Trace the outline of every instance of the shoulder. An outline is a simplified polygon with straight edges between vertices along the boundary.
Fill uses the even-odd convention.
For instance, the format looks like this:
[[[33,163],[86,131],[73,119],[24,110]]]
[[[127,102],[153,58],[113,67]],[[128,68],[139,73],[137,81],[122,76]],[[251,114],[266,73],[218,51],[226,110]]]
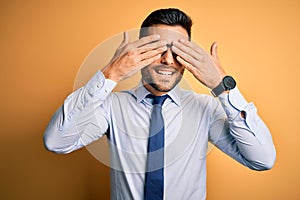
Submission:
[[[142,101],[143,103],[143,98],[139,97],[134,90],[124,90],[122,91],[115,91],[111,93],[111,101],[113,106],[117,106],[118,105],[121,107],[125,107],[129,105],[133,107],[138,106]]]

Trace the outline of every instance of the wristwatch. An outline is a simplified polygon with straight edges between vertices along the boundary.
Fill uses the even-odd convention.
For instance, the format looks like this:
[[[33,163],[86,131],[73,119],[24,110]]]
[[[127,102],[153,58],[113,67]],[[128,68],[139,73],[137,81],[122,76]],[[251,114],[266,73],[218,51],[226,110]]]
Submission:
[[[225,91],[231,90],[235,88],[236,86],[236,82],[233,77],[229,76],[225,76],[219,85],[217,86],[213,89],[212,88],[211,94],[212,92],[213,96],[217,97],[218,96]]]

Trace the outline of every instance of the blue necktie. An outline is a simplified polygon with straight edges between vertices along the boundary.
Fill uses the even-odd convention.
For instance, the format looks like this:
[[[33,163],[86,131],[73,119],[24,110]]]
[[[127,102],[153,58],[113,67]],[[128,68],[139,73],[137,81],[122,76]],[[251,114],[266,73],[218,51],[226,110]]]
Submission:
[[[145,179],[145,187],[144,194],[145,200],[163,200],[164,182],[164,140],[164,123],[161,111],[164,102],[168,96],[167,95],[163,96],[159,96],[149,95],[150,98],[153,98],[153,108],[150,121],[150,132],[148,142],[148,150],[147,148],[148,154],[147,159]]]

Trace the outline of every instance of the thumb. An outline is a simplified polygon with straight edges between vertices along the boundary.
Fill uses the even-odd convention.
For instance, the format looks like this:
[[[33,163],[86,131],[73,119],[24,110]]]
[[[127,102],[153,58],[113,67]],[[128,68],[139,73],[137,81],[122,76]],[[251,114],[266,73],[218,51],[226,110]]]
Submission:
[[[218,44],[217,42],[213,42],[213,43],[210,49],[210,54],[215,58],[218,60],[219,60],[218,54],[217,50]]]
[[[129,36],[128,32],[124,31],[126,32],[123,32],[123,40],[120,45],[119,48],[121,48],[125,46],[129,41]]]

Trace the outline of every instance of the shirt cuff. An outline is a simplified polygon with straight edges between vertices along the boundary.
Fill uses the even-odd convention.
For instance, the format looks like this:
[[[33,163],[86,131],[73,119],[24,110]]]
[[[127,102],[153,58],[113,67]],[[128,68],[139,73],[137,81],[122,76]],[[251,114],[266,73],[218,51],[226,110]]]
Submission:
[[[246,108],[248,103],[240,92],[238,88],[236,87],[233,89],[229,91],[231,92],[227,93],[221,93],[223,94],[219,95],[219,99],[222,104],[225,111],[229,120],[230,121],[236,118],[236,116],[240,114],[241,111],[245,111],[245,107]]]
[[[262,135],[258,129],[265,125],[264,124],[257,114],[257,110],[253,103],[248,103],[240,92],[237,87],[236,87],[228,93],[224,93],[220,95],[219,94],[219,98],[228,118],[229,122],[234,123],[238,123],[243,121],[249,129],[256,137],[260,142],[260,143],[264,144],[266,143],[266,139],[263,134]],[[245,119],[241,117],[240,111],[245,111]]]
[[[105,79],[105,78],[102,72],[99,70],[89,81],[86,85],[85,87],[88,93],[91,97],[94,97],[100,100],[103,100],[110,94],[117,84],[115,81],[109,79]]]

